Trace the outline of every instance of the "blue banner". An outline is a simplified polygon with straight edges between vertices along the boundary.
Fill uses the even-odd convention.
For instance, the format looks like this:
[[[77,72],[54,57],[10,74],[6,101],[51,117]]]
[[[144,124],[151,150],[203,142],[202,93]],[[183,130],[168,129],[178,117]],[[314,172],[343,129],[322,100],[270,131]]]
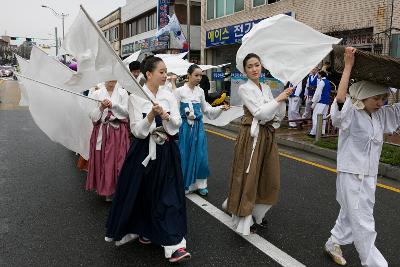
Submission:
[[[217,46],[232,44],[241,43],[242,37],[252,29],[254,25],[264,19],[258,19],[252,21],[241,23],[207,31],[206,32],[206,48],[210,47]],[[286,15],[292,16],[294,14],[291,12],[287,12]]]
[[[224,78],[224,72],[212,72],[212,80],[223,80]]]
[[[169,21],[168,17],[169,11],[169,0],[158,0],[157,13],[158,29],[162,28],[167,25]],[[166,33],[162,35],[157,38],[161,41],[168,42],[169,40],[169,33]]]

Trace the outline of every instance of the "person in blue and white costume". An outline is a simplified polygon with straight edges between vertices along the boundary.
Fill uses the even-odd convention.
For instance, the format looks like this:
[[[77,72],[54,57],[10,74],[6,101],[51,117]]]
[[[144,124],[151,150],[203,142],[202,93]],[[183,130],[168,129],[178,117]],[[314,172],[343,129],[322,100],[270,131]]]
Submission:
[[[302,116],[303,119],[306,119],[311,118],[312,112],[311,105],[312,107],[312,99],[315,93],[318,83],[318,70],[315,66],[311,71],[307,80],[307,82],[304,96],[306,102],[305,106],[305,110]]]
[[[150,57],[142,62],[141,70],[146,80],[143,90],[152,98],[152,102],[131,94],[129,98],[128,109],[131,130],[134,136],[132,143],[119,176],[116,190],[107,223],[106,241],[116,241],[116,245],[121,245],[139,237],[139,243],[148,244],[152,243],[163,247],[165,256],[171,262],[179,262],[190,258],[191,256],[186,250],[187,219],[180,154],[178,146],[174,140],[179,131],[181,120],[176,99],[172,93],[158,88],[165,83],[167,76],[166,64],[159,57]]]
[[[360,258],[362,266],[373,267],[387,267],[388,263],[375,245],[377,234],[375,228],[374,211],[375,197],[379,160],[382,150],[384,133],[393,133],[400,125],[400,103],[384,106],[389,90],[386,86],[367,81],[362,81],[352,84],[349,89],[350,96],[346,95],[351,73],[355,60],[355,49],[348,46],[345,50],[344,60],[345,64],[337,95],[331,107],[332,124],[339,129],[337,162],[336,199],[340,205],[340,211],[334,227],[331,231],[331,235],[325,245],[325,250],[336,264],[346,265],[340,246],[354,243]]]
[[[327,78],[327,74],[323,71],[318,72],[319,79],[318,83],[317,88],[314,95],[312,99],[312,106],[313,111],[312,120],[312,128],[310,132],[311,137],[316,135],[318,114],[323,114],[323,119],[324,117],[322,128],[322,134],[325,134],[326,125],[326,121],[325,119],[329,110],[329,106],[331,101],[330,92],[331,94],[331,83]]]
[[[181,87],[177,88],[174,92],[180,106],[180,112],[182,120],[182,124],[179,131],[179,145],[182,161],[182,167],[184,179],[184,187],[186,193],[197,191],[201,195],[205,196],[208,194],[207,183],[207,179],[209,176],[207,139],[204,128],[202,116],[205,115],[211,120],[215,119],[225,110],[229,109],[228,105],[213,107],[205,100],[204,90],[198,86],[202,77],[202,70],[198,65],[194,64],[188,68],[188,82]]]
[[[300,96],[303,90],[302,82],[300,82],[296,87],[294,85],[290,83],[290,87],[295,88],[295,89],[288,99],[289,102],[288,107],[288,119],[289,121],[294,120],[299,120],[301,119],[300,110],[301,102]],[[289,122],[289,129],[293,129],[297,128],[297,124],[301,122]]]

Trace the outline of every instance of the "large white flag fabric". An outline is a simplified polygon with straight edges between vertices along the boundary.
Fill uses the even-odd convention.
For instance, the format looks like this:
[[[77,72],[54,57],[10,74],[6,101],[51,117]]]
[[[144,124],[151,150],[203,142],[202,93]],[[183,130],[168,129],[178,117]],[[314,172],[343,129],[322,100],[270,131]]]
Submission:
[[[325,35],[302,23],[289,16],[281,14],[263,20],[258,23],[243,37],[242,44],[237,53],[236,60],[237,68],[244,74],[243,64],[243,60],[247,54],[254,53],[260,56],[263,66],[270,71],[272,76],[284,83],[289,81],[297,85],[309,72],[313,68],[332,50],[332,44],[337,44],[342,40]]]
[[[58,61],[50,57],[40,50],[33,48],[29,64],[25,66],[21,73],[27,77],[32,78],[43,83],[36,82],[20,76],[18,78],[25,88],[29,99],[29,109],[33,119],[38,127],[53,141],[59,143],[69,149],[80,154],[87,160],[89,156],[89,144],[92,128],[92,124],[87,111],[97,107],[97,102],[77,95],[65,92],[43,84],[44,83],[57,86],[65,79],[71,76],[71,71],[67,68],[60,68]]]
[[[156,54],[155,56],[159,57],[163,60],[166,65],[167,69],[167,72],[177,74],[175,75],[181,76],[186,75],[189,67],[194,64],[189,62],[182,58],[188,53],[186,52],[178,54]],[[228,64],[216,65],[218,66],[210,65],[199,65],[200,68],[204,71],[214,68],[219,68],[227,65],[231,63],[226,63]]]
[[[203,121],[204,123],[216,126],[224,126],[228,124],[232,121],[244,115],[244,113],[243,106],[231,106],[229,110],[225,111],[222,112],[220,116],[213,120],[208,119],[206,116],[203,116]]]
[[[19,102],[19,106],[27,106],[29,105],[29,101],[26,89],[23,83],[19,81],[19,86],[21,94],[21,97]],[[29,61],[28,61],[25,59],[16,54],[15,55],[17,59],[20,71],[21,74],[26,75],[29,67]]]
[[[78,66],[78,71],[68,82],[69,85],[78,84],[86,88],[92,87],[101,82],[109,80],[116,80],[129,92],[145,99],[149,99],[140,86],[123,63],[105,38],[95,22],[87,15],[82,6],[78,15],[71,26],[66,36],[63,44],[66,51],[71,54],[76,58]]]
[[[124,58],[123,63],[127,66],[129,66],[130,63],[134,61],[137,61],[139,56],[141,52],[141,50],[139,50],[135,52],[125,59]]]

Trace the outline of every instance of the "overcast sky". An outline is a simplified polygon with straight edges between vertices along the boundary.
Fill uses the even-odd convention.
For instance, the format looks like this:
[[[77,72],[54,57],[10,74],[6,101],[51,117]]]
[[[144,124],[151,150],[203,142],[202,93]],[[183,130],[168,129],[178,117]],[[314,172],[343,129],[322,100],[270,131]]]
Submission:
[[[124,6],[126,2],[125,0],[0,0],[0,35],[37,38],[55,38],[49,34],[54,34],[54,29],[56,26],[60,37],[62,33],[61,19],[56,17],[49,9],[41,7],[41,5],[46,5],[51,7],[59,13],[70,14],[65,19],[65,34],[78,13],[80,4],[82,4],[89,14],[93,18],[97,21],[119,7]]]

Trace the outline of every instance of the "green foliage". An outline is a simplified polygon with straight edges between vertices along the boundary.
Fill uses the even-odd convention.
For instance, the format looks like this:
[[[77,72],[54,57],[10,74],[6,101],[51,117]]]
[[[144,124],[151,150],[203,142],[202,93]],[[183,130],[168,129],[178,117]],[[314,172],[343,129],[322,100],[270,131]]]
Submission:
[[[388,144],[384,144],[382,150],[381,156],[380,158],[380,162],[388,164],[395,166],[400,166],[400,147]],[[336,137],[330,137],[328,138],[323,138],[319,141],[315,143],[314,144],[320,147],[333,150],[337,150],[337,146],[338,138]],[[314,139],[310,138],[306,141],[314,141],[312,140]]]

